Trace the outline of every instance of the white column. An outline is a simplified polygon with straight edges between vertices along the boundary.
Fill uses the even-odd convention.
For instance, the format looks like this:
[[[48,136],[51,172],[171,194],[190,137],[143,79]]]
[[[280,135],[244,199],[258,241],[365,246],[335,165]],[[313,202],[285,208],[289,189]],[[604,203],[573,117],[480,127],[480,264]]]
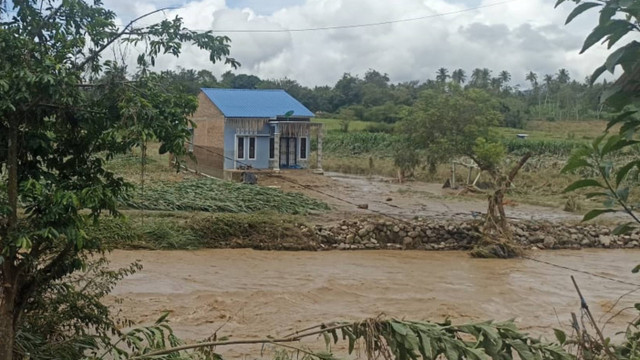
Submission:
[[[316,164],[316,168],[315,172],[318,173],[322,174],[323,173],[322,164],[323,133],[323,125],[320,125],[317,129],[317,151]]]
[[[274,137],[274,157],[275,163],[273,168],[274,172],[280,172],[280,133],[279,126],[277,125],[275,126]]]

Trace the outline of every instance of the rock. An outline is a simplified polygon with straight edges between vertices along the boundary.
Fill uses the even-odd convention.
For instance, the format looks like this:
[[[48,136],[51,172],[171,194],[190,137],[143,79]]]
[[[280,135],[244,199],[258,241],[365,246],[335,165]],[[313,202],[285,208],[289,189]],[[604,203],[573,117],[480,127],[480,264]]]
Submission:
[[[403,246],[408,247],[413,245],[413,239],[410,237],[404,237],[403,240]]]
[[[590,246],[591,245],[591,241],[588,239],[583,239],[580,243],[581,246],[586,247]]]
[[[607,235],[602,235],[599,237],[599,241],[604,247],[608,247],[610,246],[612,241],[612,237]]]
[[[358,236],[363,237],[364,237],[370,232],[365,228],[358,230]]]
[[[394,200],[390,197],[386,198],[386,201],[390,201]]]
[[[556,242],[555,239],[549,236],[548,236],[544,238],[543,243],[544,247],[550,249],[551,249],[555,246]]]
[[[638,241],[632,241],[628,243],[624,246],[627,248],[633,248],[638,247]]]
[[[397,233],[400,232],[400,228],[398,226],[394,226],[393,228],[393,232]]]
[[[342,250],[348,249],[349,247],[350,246],[344,243],[340,243],[337,248],[337,249]]]
[[[358,208],[363,209],[368,209],[368,204],[361,204],[357,205]]]
[[[349,234],[346,238],[346,243],[348,244],[352,244],[354,241],[355,236],[353,234]]]

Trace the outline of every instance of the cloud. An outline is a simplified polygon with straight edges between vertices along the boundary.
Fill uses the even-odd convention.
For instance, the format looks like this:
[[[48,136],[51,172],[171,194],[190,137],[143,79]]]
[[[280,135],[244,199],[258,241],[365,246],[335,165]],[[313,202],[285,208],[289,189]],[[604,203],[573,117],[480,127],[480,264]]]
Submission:
[[[183,16],[188,27],[200,30],[266,30],[314,28],[371,23],[432,16],[426,19],[373,26],[317,31],[269,33],[251,33],[221,32],[232,39],[231,54],[243,64],[240,72],[254,74],[262,78],[292,78],[307,86],[333,84],[346,72],[362,75],[369,67],[388,74],[393,82],[434,78],[437,68],[463,68],[469,73],[476,67],[487,67],[496,72],[506,70],[512,72],[514,84],[525,84],[524,75],[531,70],[542,73],[554,73],[560,68],[567,68],[574,78],[582,79],[606,59],[607,51],[601,47],[578,57],[582,41],[597,22],[595,13],[578,18],[566,27],[563,22],[572,8],[571,4],[555,9],[551,0],[518,0],[500,4],[487,0],[305,0],[288,0],[280,2],[268,2],[253,0],[201,0],[182,3],[180,9],[172,10],[145,20],[150,21],[164,17]],[[157,62],[161,68],[207,68],[219,74],[229,69],[221,65],[211,65],[201,51],[185,46],[184,54],[178,59],[167,57]],[[107,0],[106,4],[117,10],[122,19],[129,19],[151,9],[173,4],[169,1],[139,1],[132,7],[122,0]],[[464,11],[470,7],[481,7],[475,10]]]

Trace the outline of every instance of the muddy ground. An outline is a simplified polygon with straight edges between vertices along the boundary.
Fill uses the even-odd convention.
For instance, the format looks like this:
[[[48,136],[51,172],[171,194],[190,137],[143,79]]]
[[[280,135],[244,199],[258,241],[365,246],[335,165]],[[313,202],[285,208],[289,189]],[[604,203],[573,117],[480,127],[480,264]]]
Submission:
[[[329,214],[313,217],[318,222],[341,220],[353,214],[370,214],[373,212],[356,207],[366,203],[369,209],[396,217],[428,217],[452,219],[457,218],[465,220],[472,218],[474,212],[485,213],[488,202],[480,195],[463,194],[460,190],[443,189],[441,184],[417,182],[411,181],[400,184],[394,179],[375,176],[361,176],[327,172],[323,175],[314,174],[308,171],[292,170],[284,171],[278,175],[264,175],[259,178],[259,184],[263,186],[271,186],[287,191],[301,192],[311,197],[317,198],[329,203],[334,210]],[[508,216],[517,219],[574,222],[580,221],[580,215],[553,208],[521,204],[509,200],[505,205]]]

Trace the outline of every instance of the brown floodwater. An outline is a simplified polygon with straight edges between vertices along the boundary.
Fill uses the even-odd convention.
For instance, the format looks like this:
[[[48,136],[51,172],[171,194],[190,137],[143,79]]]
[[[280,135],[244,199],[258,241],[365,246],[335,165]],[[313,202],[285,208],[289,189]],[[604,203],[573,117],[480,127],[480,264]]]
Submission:
[[[197,340],[208,337],[220,327],[219,336],[232,334],[236,338],[261,338],[267,335],[282,336],[293,330],[335,320],[358,320],[383,314],[389,317],[438,321],[448,317],[457,323],[489,319],[504,320],[514,318],[519,327],[535,335],[552,335],[551,327],[567,329],[571,312],[579,313],[579,301],[569,276],[574,275],[595,317],[604,323],[608,316],[603,316],[620,297],[635,287],[523,259],[505,260],[474,260],[462,252],[391,251],[273,252],[246,250],[200,250],[195,251],[115,251],[109,255],[114,266],[124,266],[137,259],[142,260],[143,270],[123,280],[105,301],[122,310],[122,314],[140,324],[150,324],[165,311],[170,311],[171,324],[178,334],[186,339]],[[531,255],[542,260],[626,281],[640,284],[640,275],[631,274],[631,269],[640,262],[640,251],[634,250],[540,251]],[[605,327],[605,333],[612,335],[635,317],[634,309],[623,312]],[[640,290],[623,298],[612,312],[631,306],[640,299]],[[256,349],[239,349],[232,350],[229,355],[255,354]]]

